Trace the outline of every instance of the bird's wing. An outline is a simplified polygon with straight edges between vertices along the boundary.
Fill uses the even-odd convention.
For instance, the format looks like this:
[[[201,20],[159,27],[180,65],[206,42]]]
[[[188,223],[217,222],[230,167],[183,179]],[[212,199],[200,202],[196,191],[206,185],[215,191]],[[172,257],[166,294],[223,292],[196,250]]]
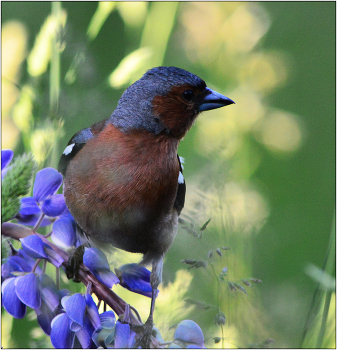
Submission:
[[[183,168],[182,164],[184,160],[180,157],[177,155],[178,156],[179,166],[180,168],[178,180],[178,186],[176,198],[174,204],[174,208],[177,210],[178,214],[179,216],[184,206],[185,200],[186,186],[183,174]]]
[[[58,171],[65,175],[66,170],[69,163],[83,147],[84,147],[88,140],[96,136],[100,132],[102,131],[106,124],[107,119],[92,125],[91,127],[81,130],[74,135],[69,142],[62,155],[59,162],[58,167]]]

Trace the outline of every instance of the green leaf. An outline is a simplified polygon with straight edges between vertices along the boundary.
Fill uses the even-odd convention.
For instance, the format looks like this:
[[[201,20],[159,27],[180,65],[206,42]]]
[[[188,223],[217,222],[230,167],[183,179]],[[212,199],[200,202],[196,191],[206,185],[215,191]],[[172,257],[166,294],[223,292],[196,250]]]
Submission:
[[[204,231],[207,227],[211,220],[211,218],[209,218],[203,225],[200,229],[200,231]]]

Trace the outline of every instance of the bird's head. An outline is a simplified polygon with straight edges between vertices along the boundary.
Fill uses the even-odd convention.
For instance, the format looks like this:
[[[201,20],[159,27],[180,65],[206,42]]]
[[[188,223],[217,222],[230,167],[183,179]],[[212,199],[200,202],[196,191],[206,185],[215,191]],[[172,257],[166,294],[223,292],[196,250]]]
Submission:
[[[195,75],[185,70],[174,67],[156,67],[146,72],[143,77],[130,86],[124,93],[118,103],[118,105],[111,117],[111,122],[117,127],[125,132],[129,132],[133,129],[144,129],[154,134],[165,133],[175,138],[181,139],[189,129],[200,112],[225,106],[234,103],[231,99],[218,93],[207,87],[205,82]]]

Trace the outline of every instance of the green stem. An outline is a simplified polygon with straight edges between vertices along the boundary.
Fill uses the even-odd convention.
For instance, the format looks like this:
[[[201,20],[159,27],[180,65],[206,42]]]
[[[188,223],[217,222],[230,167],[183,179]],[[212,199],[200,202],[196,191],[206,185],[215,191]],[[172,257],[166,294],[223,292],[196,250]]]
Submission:
[[[322,317],[322,321],[318,337],[317,342],[316,348],[318,348],[318,349],[323,347],[323,341],[325,333],[328,316],[330,305],[331,298],[332,294],[332,291],[327,291],[326,294],[324,308]]]
[[[53,120],[57,114],[58,110],[59,103],[60,85],[60,52],[59,48],[60,42],[60,24],[58,20],[61,12],[61,2],[57,1],[58,2],[52,2],[52,13],[55,18],[55,20],[58,24],[55,35],[53,39],[52,48],[52,54],[50,68],[50,113]]]
[[[62,16],[62,6],[60,1],[53,1],[51,7],[51,11],[55,21],[56,21],[57,25],[55,34],[52,40],[52,53],[50,65],[50,105],[49,107],[50,117],[54,124],[54,126],[57,130],[58,134],[60,134],[59,113],[60,84],[61,74],[61,64],[62,30],[63,25],[61,20]],[[58,162],[59,155],[58,148],[58,138],[56,138],[54,146],[51,152],[50,162],[49,164],[54,167]]]

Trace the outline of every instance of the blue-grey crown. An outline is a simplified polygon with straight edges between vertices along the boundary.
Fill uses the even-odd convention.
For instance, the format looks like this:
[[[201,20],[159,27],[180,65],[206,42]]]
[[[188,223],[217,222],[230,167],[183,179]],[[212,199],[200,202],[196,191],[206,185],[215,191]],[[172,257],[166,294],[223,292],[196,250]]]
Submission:
[[[137,81],[127,88],[120,99],[116,108],[110,118],[111,123],[124,132],[128,132],[133,129],[144,129],[155,134],[165,131],[165,127],[157,117],[152,114],[152,101],[155,96],[162,96],[166,94],[175,86],[187,84],[203,88],[207,86],[204,81],[195,75],[185,70],[174,67],[157,67],[149,70],[144,74],[142,78]]]

